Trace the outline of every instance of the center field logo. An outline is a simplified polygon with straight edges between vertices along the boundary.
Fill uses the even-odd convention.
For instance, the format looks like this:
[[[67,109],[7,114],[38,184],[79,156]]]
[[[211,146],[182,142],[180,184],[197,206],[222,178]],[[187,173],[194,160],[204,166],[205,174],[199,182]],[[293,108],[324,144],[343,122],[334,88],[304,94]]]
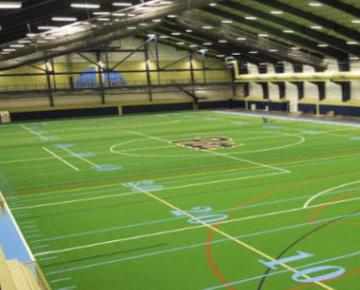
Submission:
[[[173,143],[177,144],[177,145],[193,149],[200,150],[214,150],[224,148],[230,148],[235,147],[235,144],[231,138],[223,137],[206,137],[204,138],[196,138],[189,140],[184,140],[174,141]]]

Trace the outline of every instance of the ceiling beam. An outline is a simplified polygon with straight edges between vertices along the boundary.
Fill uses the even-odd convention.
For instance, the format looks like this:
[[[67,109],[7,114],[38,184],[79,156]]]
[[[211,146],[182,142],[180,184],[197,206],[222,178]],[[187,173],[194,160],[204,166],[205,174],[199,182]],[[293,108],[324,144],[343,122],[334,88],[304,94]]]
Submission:
[[[197,49],[197,51],[200,49],[204,47],[202,43],[210,41],[199,37],[199,35],[194,35],[196,34],[191,35],[187,34],[189,35],[181,35],[181,39],[180,37],[179,40],[186,41],[199,46],[199,49]],[[209,48],[209,51],[214,50],[218,52],[218,54],[224,54],[228,56],[230,56],[234,51],[233,49],[229,49],[222,45],[215,43]],[[262,62],[266,62],[267,60],[261,57],[250,56],[246,56],[243,54],[240,56],[233,56],[236,58],[241,60],[242,61],[248,61],[254,64],[258,65]],[[171,36],[171,34],[174,30],[163,28],[165,27],[159,27],[156,31],[166,35]],[[179,47],[177,45],[173,43],[172,45],[175,46]],[[186,49],[184,47],[180,47],[182,49]],[[275,63],[275,60],[271,60],[274,61]]]
[[[269,0],[253,0],[259,3],[278,9],[313,22],[329,29],[335,31],[339,34],[341,34],[355,40],[360,41],[360,32],[322,17],[317,15],[313,13],[302,10],[290,5],[280,2],[277,0],[267,1]],[[355,50],[355,48],[352,48],[346,45],[346,41],[338,39],[338,47],[346,51]],[[330,44],[332,42],[327,42]]]
[[[228,25],[224,26],[220,21],[213,19],[201,11],[191,11],[183,14],[177,19],[183,26],[198,32],[198,33],[204,35],[205,39],[212,38],[218,40],[222,39],[226,40],[231,44],[235,46],[240,47],[247,51],[258,51],[263,56],[269,57],[278,60],[294,63],[300,63],[322,68],[326,68],[327,66],[323,59],[300,51],[294,51],[288,46],[280,44],[268,39],[255,36],[233,26]],[[238,40],[238,36],[242,36],[247,40]],[[205,28],[205,26],[212,26],[211,30]]]
[[[305,47],[310,50],[313,55],[317,57],[323,57],[323,55],[326,55],[337,58],[340,55],[346,56],[347,54],[339,50],[330,47],[322,49],[317,46],[318,42],[300,36],[295,34],[287,34],[283,32],[283,30],[278,29],[265,24],[258,21],[256,22],[244,21],[244,19],[237,15],[220,9],[222,8],[219,4],[216,8],[208,7],[201,10],[230,19],[237,22],[242,26],[246,25],[257,29],[261,32],[267,32],[275,36],[292,42],[296,46]],[[280,18],[257,10],[246,6],[235,3],[226,2],[224,5],[230,8],[234,11],[232,5],[237,6],[243,11],[260,18],[268,20],[278,24],[276,20]],[[290,29],[291,22],[286,25],[282,24],[280,25],[284,25],[284,29]],[[284,45],[289,45],[286,43],[281,43]]]
[[[352,5],[336,0],[321,0],[322,3],[327,5],[344,12],[354,16],[354,17],[359,18],[360,16],[360,9]]]

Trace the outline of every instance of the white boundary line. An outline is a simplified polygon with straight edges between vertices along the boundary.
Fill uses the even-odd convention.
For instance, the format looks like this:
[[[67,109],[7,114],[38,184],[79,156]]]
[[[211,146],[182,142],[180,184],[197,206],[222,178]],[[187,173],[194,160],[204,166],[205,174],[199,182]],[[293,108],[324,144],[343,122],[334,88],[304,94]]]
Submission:
[[[45,242],[64,239],[89,235],[93,235],[106,232],[114,232],[119,230],[144,226],[151,224],[151,225],[166,222],[178,221],[185,218],[183,217],[170,217],[172,218],[167,218],[147,221],[139,223],[131,224],[125,224],[114,227],[103,228],[95,230],[85,231],[56,236],[34,240],[30,241],[33,243]],[[240,207],[236,207],[223,209],[214,211],[214,213],[225,213],[230,210],[236,210],[240,211],[245,210],[250,208],[254,208],[267,206],[271,206],[277,204],[289,203],[295,201],[302,200],[307,198],[312,195],[305,196],[301,196],[293,198],[287,199],[283,199],[272,201],[259,203],[251,205]],[[336,194],[340,192],[335,192],[330,194]],[[348,192],[346,191],[339,191],[342,192]]]
[[[20,125],[23,129],[38,137],[44,141],[48,140],[45,138],[45,137],[38,133],[34,131],[30,128],[28,128],[28,127],[24,125]]]
[[[10,209],[4,196],[0,190],[0,199],[3,201],[5,209],[5,212],[8,213],[10,218],[14,225],[16,230],[28,253],[31,260],[31,262],[36,262],[36,260],[30,248],[21,231]]]
[[[360,180],[356,180],[358,181],[355,181],[339,185],[320,192],[314,195],[305,202],[303,208],[308,208],[310,203],[319,197],[328,193],[334,190],[335,190],[348,186],[360,183]]]
[[[249,160],[240,158],[233,156],[213,151],[207,150],[199,150],[197,151],[202,151],[207,153],[210,154],[238,161],[246,163],[248,163],[269,169],[282,172],[283,173],[291,173],[291,171],[282,168],[274,167],[270,165],[265,164]],[[136,131],[128,131],[129,133],[137,135],[146,138],[163,142],[165,142],[168,144],[172,144],[171,141],[164,138],[159,137],[155,136],[147,135],[143,133]],[[179,145],[173,144],[177,147]]]
[[[246,159],[241,158],[234,156],[225,154],[218,152],[207,150],[205,150],[205,152],[218,156],[219,156],[230,159],[235,160],[242,162],[251,164],[255,165],[269,169],[276,170],[274,171],[279,171],[286,174],[291,173],[291,171],[278,167],[273,166],[262,163],[257,162]]]
[[[180,212],[191,219],[196,221],[200,224],[207,228],[212,230],[217,233],[253,253],[270,261],[276,261],[276,258],[274,258],[268,254],[249,244],[229,234],[215,226],[205,222],[200,218],[199,218],[167,201],[148,191],[144,190],[140,187],[134,186],[134,188],[150,198],[157,201],[162,204],[168,207]],[[296,269],[292,267],[285,263],[279,263],[279,266],[290,271],[294,273],[298,273],[302,277],[309,279],[311,278],[309,275],[301,273]],[[329,290],[333,290],[335,289],[325,284],[321,281],[317,281],[313,283],[325,289]]]
[[[326,157],[314,159],[305,159],[296,161],[288,162],[280,162],[275,165],[281,165],[290,166],[291,168],[296,167],[300,167],[305,166],[301,164],[307,164],[310,162],[315,162],[316,164],[329,161],[328,160],[335,160],[342,158],[351,158],[360,155],[360,153],[352,154],[337,156]],[[118,186],[118,183],[109,184],[105,185],[87,187],[79,189],[79,188],[74,189],[60,190],[55,191],[45,192],[23,196],[22,198],[26,197],[32,199],[45,196],[46,198],[50,195],[60,194],[71,192],[78,192],[78,191],[82,192],[85,190],[89,190],[93,191],[94,190]],[[237,169],[233,169],[224,171],[222,172],[229,172],[239,170]],[[161,178],[157,181],[169,180],[169,177],[165,178]],[[207,173],[198,173],[197,176],[200,175],[209,174]],[[12,200],[12,197],[9,197],[8,200]],[[182,175],[187,177],[191,175]],[[110,189],[105,189],[108,190]]]
[[[4,164],[19,163],[31,162],[35,161],[48,160],[53,158],[50,157],[45,157],[43,158],[24,159],[11,160],[5,161],[1,161],[0,164]]]
[[[78,168],[65,160],[49,149],[45,147],[42,147],[43,149],[44,150],[50,154],[54,157],[70,167],[76,171],[79,171],[79,168]]]
[[[344,203],[356,201],[360,200],[360,197],[357,198],[347,199],[313,205],[306,208],[301,207],[272,212],[255,215],[242,217],[234,219],[222,221],[206,225],[202,224],[163,231],[150,233],[134,236],[111,240],[79,246],[74,247],[35,253],[35,256],[43,256],[74,251],[79,250],[91,248],[118,243],[158,236],[177,233],[182,232],[199,229],[210,226],[213,227],[214,224],[219,225],[228,224],[236,222],[251,220],[260,218],[264,218],[279,215],[297,212],[309,209],[317,208],[330,205],[334,205]],[[188,214],[187,212],[183,211],[184,213]]]
[[[99,168],[99,166],[93,162],[83,157],[69,149],[61,145],[58,146],[58,147],[74,156],[91,165],[97,168]]]
[[[229,286],[233,286],[253,281],[258,280],[265,277],[270,277],[275,276],[288,272],[287,270],[279,270],[281,271],[271,272],[272,273],[257,276],[243,279],[241,280],[229,282],[227,284],[223,284],[206,288],[202,290],[212,290],[221,289]],[[343,259],[349,258],[360,255],[360,251],[356,251],[358,252],[355,252],[331,258],[325,259],[312,263],[303,265],[298,267],[299,270],[308,268],[330,262],[337,261]]]
[[[120,263],[138,259],[147,258],[170,253],[179,252],[205,246],[207,242],[202,242],[198,243],[188,244],[181,246],[165,249],[159,251],[149,252],[142,254],[120,258],[118,259],[110,260],[98,263],[88,264],[81,266],[73,268],[68,268],[47,273],[47,275],[51,275],[85,269],[108,265],[116,263]],[[337,219],[341,217],[359,217],[360,213],[356,214],[336,216],[330,218],[322,219],[312,222],[308,223],[292,224],[287,226],[275,228],[268,229],[268,230],[253,232],[237,235],[236,238],[247,238],[256,237],[276,232],[280,232],[309,226]],[[210,242],[212,245],[222,243],[230,241],[225,238],[221,239],[217,239]]]

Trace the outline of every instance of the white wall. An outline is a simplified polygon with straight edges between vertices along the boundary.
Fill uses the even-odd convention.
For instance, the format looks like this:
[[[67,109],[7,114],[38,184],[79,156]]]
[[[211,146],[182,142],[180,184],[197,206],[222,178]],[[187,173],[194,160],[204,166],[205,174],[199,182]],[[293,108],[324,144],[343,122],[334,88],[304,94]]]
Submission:
[[[352,83],[351,81],[352,95],[352,100],[356,101],[360,101],[360,81],[353,81]],[[351,66],[351,70],[356,72],[360,72],[360,61],[358,60],[356,61],[352,61]]]
[[[329,81],[327,81],[326,84],[326,100],[331,101],[337,102],[341,102],[342,100],[342,95],[341,86],[333,82]],[[335,72],[339,71],[337,61],[334,59],[330,59],[328,69],[325,71],[330,72]]]

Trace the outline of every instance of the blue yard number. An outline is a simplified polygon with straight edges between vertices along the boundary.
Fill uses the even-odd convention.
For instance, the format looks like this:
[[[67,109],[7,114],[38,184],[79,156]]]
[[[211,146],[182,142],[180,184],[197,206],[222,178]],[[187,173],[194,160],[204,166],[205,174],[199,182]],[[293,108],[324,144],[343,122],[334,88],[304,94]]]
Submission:
[[[336,266],[318,266],[309,268],[299,271],[292,275],[292,279],[297,282],[304,283],[314,283],[337,278],[338,277],[345,273],[346,270],[342,267]],[[269,261],[259,260],[259,262],[263,264],[267,267],[274,270],[280,265],[309,258],[314,256],[314,255],[300,251],[298,251],[296,255],[275,260]],[[318,276],[313,277],[316,273]]]
[[[186,211],[174,210],[170,212],[175,216],[181,217],[182,216],[187,216],[187,213],[192,215],[194,217],[187,220],[189,224],[195,224],[212,223],[219,222],[227,219],[228,215],[225,214],[213,213],[213,209],[210,207],[205,206],[203,207],[194,207],[189,210]]]

